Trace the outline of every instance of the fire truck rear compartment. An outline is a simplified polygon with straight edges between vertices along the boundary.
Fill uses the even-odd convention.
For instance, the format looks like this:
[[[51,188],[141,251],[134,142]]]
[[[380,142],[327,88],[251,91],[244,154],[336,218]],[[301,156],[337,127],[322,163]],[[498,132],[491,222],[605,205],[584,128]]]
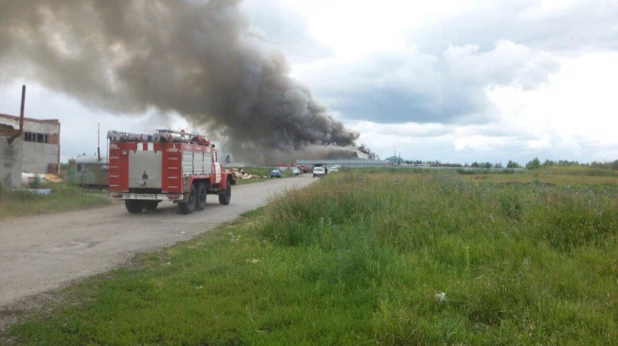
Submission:
[[[129,151],[129,188],[152,189],[160,189],[162,186],[161,182],[162,160],[162,153],[159,151],[141,151]]]

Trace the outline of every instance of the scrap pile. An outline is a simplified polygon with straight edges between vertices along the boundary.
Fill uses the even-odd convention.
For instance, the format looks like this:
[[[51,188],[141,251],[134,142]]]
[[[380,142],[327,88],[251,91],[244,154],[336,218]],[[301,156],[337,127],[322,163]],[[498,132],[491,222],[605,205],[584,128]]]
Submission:
[[[245,179],[251,179],[268,178],[267,176],[253,175],[246,172],[245,172],[243,168],[238,169],[236,168],[232,168],[231,170],[234,174],[236,178],[247,180]]]
[[[63,179],[59,176],[55,174],[42,174],[28,173],[22,172],[22,184],[27,184],[34,180],[36,175],[40,180],[41,181],[48,181],[54,183],[58,183],[63,181]]]

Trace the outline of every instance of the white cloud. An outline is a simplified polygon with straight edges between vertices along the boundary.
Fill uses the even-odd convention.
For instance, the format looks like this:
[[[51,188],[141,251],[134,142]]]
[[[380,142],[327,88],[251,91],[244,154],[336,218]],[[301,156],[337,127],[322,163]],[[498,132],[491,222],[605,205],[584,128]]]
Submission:
[[[561,59],[562,70],[549,79],[548,83],[534,90],[526,90],[520,87],[498,87],[487,90],[488,97],[495,105],[497,113],[491,123],[470,125],[404,123],[400,124],[382,124],[364,121],[353,123],[353,127],[362,133],[361,140],[380,154],[389,156],[392,151],[402,152],[402,157],[411,159],[432,160],[436,158],[458,162],[488,161],[504,163],[510,159],[524,163],[537,156],[543,159],[565,159],[585,162],[594,161],[608,161],[618,159],[618,136],[614,133],[618,125],[618,99],[614,96],[618,86],[618,53],[606,54],[596,53],[575,58]]]
[[[527,46],[502,39],[497,41],[492,49],[481,51],[479,45],[449,46],[439,56],[420,51],[416,46],[410,46],[398,52],[378,52],[356,63],[350,63],[336,57],[303,64],[294,64],[293,75],[312,87],[318,99],[328,99],[330,108],[343,113],[348,119],[364,119],[382,123],[429,122],[454,123],[487,122],[493,110],[485,94],[486,88],[496,86],[521,86],[527,89],[533,89],[547,81],[549,75],[559,70],[558,60],[548,52],[532,50]]]
[[[534,52],[528,47],[505,39],[497,40],[493,50],[486,52],[479,52],[479,45],[449,46],[443,53],[449,72],[449,77],[470,86],[479,85],[519,85],[529,88],[534,88],[541,82],[546,81],[549,74],[557,71],[559,66],[555,57],[546,52]]]

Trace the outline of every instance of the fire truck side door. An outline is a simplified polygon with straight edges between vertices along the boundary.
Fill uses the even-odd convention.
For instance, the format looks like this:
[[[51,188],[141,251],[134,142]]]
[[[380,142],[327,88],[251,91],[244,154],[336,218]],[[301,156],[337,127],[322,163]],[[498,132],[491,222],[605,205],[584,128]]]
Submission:
[[[215,183],[217,184],[221,182],[221,165],[218,161],[217,153],[218,152],[214,151],[212,156],[213,160],[213,172],[215,176]]]

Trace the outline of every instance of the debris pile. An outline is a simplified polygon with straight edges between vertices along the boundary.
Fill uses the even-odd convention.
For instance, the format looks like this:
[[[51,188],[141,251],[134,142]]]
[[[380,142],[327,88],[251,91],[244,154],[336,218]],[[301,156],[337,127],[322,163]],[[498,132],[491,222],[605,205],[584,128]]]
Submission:
[[[245,172],[243,168],[238,169],[236,168],[232,168],[231,170],[234,174],[236,178],[242,179],[244,180],[251,179],[268,178],[268,176],[255,175]]]
[[[58,183],[63,181],[63,179],[57,175],[53,174],[39,174],[22,172],[22,184],[26,185],[35,179],[35,177],[38,177],[40,181],[48,181],[54,183]]]

